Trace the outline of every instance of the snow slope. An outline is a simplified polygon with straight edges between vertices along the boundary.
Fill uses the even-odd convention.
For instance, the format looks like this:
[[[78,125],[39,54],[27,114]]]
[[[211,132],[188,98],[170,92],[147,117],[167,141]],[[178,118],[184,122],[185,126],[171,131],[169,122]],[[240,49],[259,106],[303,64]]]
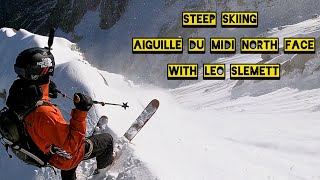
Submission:
[[[53,48],[53,52],[58,63],[54,79],[62,91],[70,95],[76,92],[84,92],[98,100],[110,102],[129,102],[130,108],[126,111],[117,107],[103,107],[95,105],[90,112],[88,120],[88,133],[99,117],[106,114],[109,118],[109,131],[115,136],[121,136],[151,99],[156,98],[160,100],[160,107],[152,119],[137,136],[121,161],[116,165],[117,169],[107,176],[104,172],[97,179],[139,179],[192,180],[197,179],[210,180],[214,179],[229,180],[320,180],[320,173],[318,169],[320,165],[320,141],[319,98],[320,88],[319,84],[320,74],[318,69],[319,65],[319,59],[316,55],[307,59],[303,65],[299,64],[299,56],[280,55],[267,62],[281,62],[285,70],[281,80],[277,81],[232,81],[227,78],[225,81],[202,81],[171,90],[161,89],[151,86],[138,86],[129,81],[125,77],[103,71],[91,66],[74,48],[73,44],[61,38],[56,38]],[[7,28],[2,28],[0,32],[0,52],[2,56],[0,70],[0,89],[8,89],[15,76],[12,68],[18,52],[27,47],[46,45],[46,38],[21,30],[17,32]],[[50,169],[36,170],[26,166],[16,160],[10,160],[6,155],[4,148],[0,148],[0,171],[3,179],[38,179],[60,179]],[[316,18],[293,25],[273,29],[269,32],[269,36],[276,36],[281,39],[285,36],[319,36],[320,18]],[[219,63],[256,63],[262,60],[260,55],[236,55],[229,58],[218,59]],[[82,180],[93,171],[94,161],[90,160],[81,164],[77,171]],[[66,118],[73,105],[68,99],[59,98],[56,102]]]
[[[79,41],[79,45],[88,61],[93,64],[98,66],[107,71],[125,75],[135,82],[150,82],[159,86],[166,87],[176,87],[182,82],[178,81],[166,81],[166,66],[168,62],[173,63],[198,63],[209,62],[228,55],[210,54],[211,53],[193,55],[186,53],[186,43],[184,43],[185,53],[181,54],[162,55],[142,54],[132,54],[131,49],[131,37],[176,37],[181,36],[186,42],[189,37],[205,37],[208,45],[210,37],[236,37],[236,38],[257,36],[265,32],[270,28],[296,23],[309,18],[319,11],[320,5],[318,0],[270,0],[266,1],[260,0],[157,0],[136,0],[134,1],[129,1],[127,9],[116,24],[107,30],[101,30],[99,26],[100,20],[100,9],[93,11],[88,11],[81,21],[75,28],[75,30],[67,35],[63,32],[58,33],[70,39],[74,37]],[[219,18],[222,11],[259,11],[259,28],[220,28],[220,17],[217,28],[182,28],[181,11],[216,11]]]
[[[89,64],[84,60],[79,52],[72,50],[74,46],[73,44],[64,39],[56,38],[53,47],[53,51],[56,61],[55,77],[53,79],[61,91],[71,95],[75,92],[81,92],[89,95],[94,99],[107,102],[130,102],[131,109],[125,111],[118,107],[105,107],[95,106],[89,113],[87,121],[88,126],[87,130],[88,134],[92,131],[93,126],[97,123],[98,118],[103,115],[107,115],[112,122],[119,121],[120,125],[115,126],[119,128],[114,128],[110,122],[110,126],[116,133],[108,129],[116,138],[116,134],[122,135],[129,126],[142,110],[144,105],[153,97],[149,96],[144,96],[149,99],[139,100],[134,96],[133,85],[131,82],[127,81],[121,76],[100,71]],[[6,65],[0,67],[1,84],[0,89],[4,89],[8,90],[16,76],[12,68],[16,57],[21,50],[30,47],[38,46],[43,47],[46,45],[47,38],[32,34],[24,30],[16,32],[8,28],[2,28],[1,33],[2,39],[0,43],[1,54],[5,55],[1,62]],[[25,169],[21,162],[13,161],[9,161],[12,165],[8,165],[4,162],[8,161],[4,147],[1,150],[1,170],[9,169],[3,176],[6,179],[19,179],[21,176],[30,177],[26,179],[35,178],[35,174],[30,171],[34,168]],[[70,118],[69,112],[73,107],[73,102],[63,98],[52,100],[58,105],[66,119]],[[60,176],[55,176],[51,169],[44,169],[40,171],[36,170],[37,179],[46,179],[51,178],[56,179]],[[94,168],[93,161],[89,161],[82,167],[90,167]],[[95,170],[86,168],[82,171],[84,175],[90,175],[89,170]],[[21,174],[14,173],[18,169],[12,170],[16,166],[21,168]],[[147,173],[148,169],[139,164]],[[128,96],[127,92],[131,92],[133,96]],[[5,105],[1,100],[1,106]],[[27,172],[30,176],[26,176]]]

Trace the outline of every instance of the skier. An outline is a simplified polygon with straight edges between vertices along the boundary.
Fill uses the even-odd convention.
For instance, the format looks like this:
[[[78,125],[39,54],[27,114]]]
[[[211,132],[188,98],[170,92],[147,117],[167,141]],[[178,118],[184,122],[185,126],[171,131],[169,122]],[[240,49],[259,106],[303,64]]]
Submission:
[[[48,163],[53,166],[61,170],[61,174],[62,180],[71,180],[76,179],[76,169],[79,163],[84,160],[96,157],[97,163],[97,170],[98,172],[112,164],[113,160],[113,139],[111,135],[106,133],[105,134],[93,135],[89,138],[85,138],[86,128],[86,119],[87,113],[93,105],[93,100],[89,96],[79,93],[74,93],[74,103],[75,107],[71,112],[70,124],[67,124],[60,111],[56,106],[50,102],[50,98],[57,98],[56,85],[49,79],[54,73],[55,64],[54,57],[48,48],[32,48],[22,51],[18,56],[14,68],[19,78],[14,81],[9,91],[9,95],[6,103],[8,107],[18,113],[27,108],[34,107],[24,118],[25,132],[31,139],[39,150],[40,149],[44,156],[48,156]]]

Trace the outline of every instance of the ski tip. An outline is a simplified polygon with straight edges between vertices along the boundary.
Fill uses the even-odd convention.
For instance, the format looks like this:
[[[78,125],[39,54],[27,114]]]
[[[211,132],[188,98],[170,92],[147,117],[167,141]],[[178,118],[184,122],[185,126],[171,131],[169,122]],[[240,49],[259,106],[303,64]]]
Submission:
[[[159,102],[157,99],[153,99],[151,102],[153,107],[157,107],[158,108],[160,103]]]

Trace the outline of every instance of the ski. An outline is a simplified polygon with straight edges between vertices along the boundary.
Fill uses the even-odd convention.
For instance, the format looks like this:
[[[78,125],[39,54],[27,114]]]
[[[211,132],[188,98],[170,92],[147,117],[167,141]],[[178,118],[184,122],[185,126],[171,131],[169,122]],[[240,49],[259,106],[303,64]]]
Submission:
[[[89,136],[95,135],[93,134],[98,134],[105,129],[108,123],[108,117],[103,115],[103,116],[100,117],[95,127],[91,130],[89,134],[91,135]]]
[[[146,107],[143,111],[133,123],[130,127],[125,133],[124,136],[129,142],[132,141],[132,140],[144,126],[149,120],[157,110],[159,106],[159,101],[155,99],[153,99]]]
[[[135,121],[132,124],[122,137],[121,137],[114,142],[113,157],[113,163],[107,167],[104,171],[110,171],[117,161],[121,156],[122,152],[128,147],[128,145],[138,133],[150,119],[157,110],[159,106],[159,102],[157,99],[153,99],[145,108]],[[101,125],[105,125],[108,121],[108,119],[106,116],[102,116],[99,120],[96,127],[93,132],[94,133],[95,133],[100,130],[99,129]],[[90,176],[101,174],[97,171],[93,171],[95,172]]]
[[[128,143],[132,141],[133,139],[144,126],[150,119],[157,110],[159,106],[159,102],[157,99],[153,99],[146,107],[138,117],[124,134],[122,137],[117,140],[114,144],[114,151],[115,155],[114,160],[115,162],[120,156],[122,151],[127,147]]]
[[[100,117],[96,125],[92,130],[90,134],[91,136],[95,134],[98,134],[106,128],[105,126],[107,126],[108,122],[108,117],[104,115]]]

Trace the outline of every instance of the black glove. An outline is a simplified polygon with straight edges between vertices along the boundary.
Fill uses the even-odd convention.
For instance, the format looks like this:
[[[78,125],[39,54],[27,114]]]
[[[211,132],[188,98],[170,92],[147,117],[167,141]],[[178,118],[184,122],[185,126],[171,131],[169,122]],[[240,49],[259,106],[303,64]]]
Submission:
[[[88,96],[81,93],[75,93],[74,96],[74,104],[76,107],[78,109],[82,111],[89,111],[93,104],[93,102],[92,98]]]
[[[50,79],[49,88],[49,97],[52,98],[57,98],[58,96],[58,92],[56,84],[51,80]]]

